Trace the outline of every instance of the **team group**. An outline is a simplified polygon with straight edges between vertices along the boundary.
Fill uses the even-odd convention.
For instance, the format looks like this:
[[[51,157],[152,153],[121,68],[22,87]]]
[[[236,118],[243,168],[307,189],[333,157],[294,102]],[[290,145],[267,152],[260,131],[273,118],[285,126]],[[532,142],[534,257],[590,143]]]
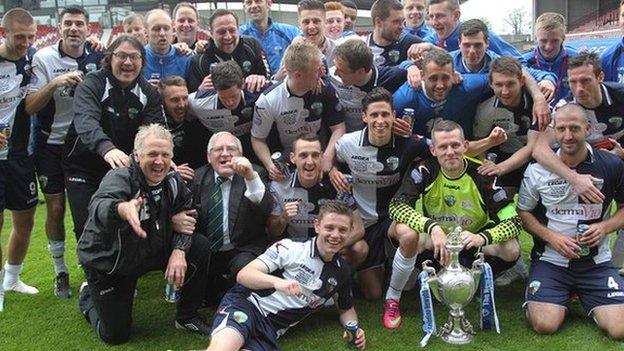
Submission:
[[[318,308],[335,304],[356,348],[366,347],[365,333],[358,325],[352,297],[352,278],[364,299],[384,299],[383,326],[391,330],[401,327],[400,297],[414,271],[427,259],[443,266],[448,262],[447,234],[461,226],[461,263],[468,267],[482,252],[501,286],[525,278],[527,321],[537,334],[555,333],[562,325],[569,302],[578,299],[584,309],[611,338],[624,339],[624,282],[619,274],[624,248],[624,235],[618,235],[612,259],[608,235],[624,227],[624,149],[624,39],[600,55],[577,51],[565,44],[566,19],[558,13],[543,13],[535,22],[537,48],[523,55],[477,19],[462,21],[458,0],[376,0],[371,9],[373,32],[362,37],[353,31],[358,11],[354,3],[302,0],[297,4],[299,28],[270,19],[271,0],[244,0],[245,24],[231,10],[217,9],[209,16],[209,40],[198,40],[199,16],[193,4],[180,1],[171,13],[158,9],[123,19],[124,30],[107,48],[89,33],[89,14],[80,6],[67,6],[59,15],[60,42],[48,47],[33,49],[37,25],[29,12],[20,8],[7,10],[1,21],[6,35],[0,47],[0,209],[11,209],[13,226],[0,279],[0,312],[13,291],[33,295],[39,292],[19,279],[33,226],[39,183],[47,209],[45,228],[55,272],[55,295],[69,299],[71,291],[65,258],[65,199],[67,195],[78,245],[78,255],[86,280],[79,293],[79,310],[101,340],[112,345],[127,342],[131,335],[132,311],[137,279],[153,269],[165,271],[167,300],[177,303],[176,328],[212,336],[209,350],[279,350],[277,338]],[[518,236],[523,229],[534,237],[530,269],[523,263]],[[212,325],[206,322],[197,310],[204,305],[217,306]],[[624,27],[624,0],[620,5],[620,24]]]

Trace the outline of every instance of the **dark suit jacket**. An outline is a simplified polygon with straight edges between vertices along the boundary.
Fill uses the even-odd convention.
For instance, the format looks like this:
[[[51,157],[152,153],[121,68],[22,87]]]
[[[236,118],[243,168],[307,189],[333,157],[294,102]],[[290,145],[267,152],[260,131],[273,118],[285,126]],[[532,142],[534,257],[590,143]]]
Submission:
[[[257,255],[263,253],[268,244],[268,237],[266,231],[266,220],[272,209],[272,197],[269,190],[267,172],[262,168],[254,165],[253,167],[265,185],[265,193],[260,203],[256,205],[244,196],[246,185],[243,177],[235,174],[232,180],[228,208],[228,224],[230,240],[237,250],[251,252]],[[190,187],[194,195],[193,202],[198,210],[198,221],[196,225],[196,234],[206,235],[208,220],[208,200],[214,188],[214,172],[211,166],[208,164],[196,170],[194,178]]]

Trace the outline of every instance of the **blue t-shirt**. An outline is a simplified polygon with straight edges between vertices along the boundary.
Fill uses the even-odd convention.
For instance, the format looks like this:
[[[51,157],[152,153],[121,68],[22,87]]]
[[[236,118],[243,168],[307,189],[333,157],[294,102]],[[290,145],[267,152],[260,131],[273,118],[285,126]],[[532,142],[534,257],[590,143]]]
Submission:
[[[601,63],[603,71],[605,75],[604,80],[609,81],[624,83],[624,57],[623,53],[624,49],[624,37],[622,40],[616,43],[603,52],[601,56]]]
[[[400,117],[404,108],[411,108],[415,109],[413,133],[430,137],[432,127],[437,120],[453,120],[461,125],[467,138],[471,139],[474,119],[477,107],[481,102],[493,95],[488,83],[488,76],[484,74],[462,75],[462,83],[452,87],[445,100],[441,101],[434,101],[427,96],[424,87],[416,91],[406,82],[393,96],[393,108]]]
[[[256,28],[252,21],[249,21],[240,27],[240,35],[245,35],[254,37],[261,43],[266,55],[267,55],[272,72],[278,72],[282,59],[286,49],[294,39],[296,37],[302,34],[300,29],[291,25],[282,23],[274,22],[269,18],[268,21],[268,27],[265,33],[263,34]]]
[[[555,85],[556,89],[555,93],[555,97],[550,104],[556,104],[556,102],[567,97],[570,93],[567,70],[568,70],[568,60],[574,56],[578,55],[578,51],[574,48],[569,46],[562,46],[558,54],[554,59],[550,60],[545,59],[538,48],[528,52],[523,55],[523,59],[525,60],[527,67],[546,71],[554,73],[557,78]]]

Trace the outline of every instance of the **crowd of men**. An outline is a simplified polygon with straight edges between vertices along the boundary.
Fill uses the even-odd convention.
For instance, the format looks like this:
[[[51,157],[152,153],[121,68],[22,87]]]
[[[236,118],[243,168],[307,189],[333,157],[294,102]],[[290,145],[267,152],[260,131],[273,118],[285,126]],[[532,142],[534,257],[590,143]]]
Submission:
[[[523,55],[477,19],[462,21],[458,0],[376,0],[371,9],[373,32],[362,36],[353,32],[358,10],[353,1],[301,0],[298,4],[299,28],[270,19],[271,0],[243,0],[247,23],[230,10],[216,9],[208,20],[209,40],[198,40],[199,16],[194,5],[180,1],[170,14],[160,8],[124,19],[124,31],[106,48],[88,34],[89,14],[79,6],[66,6],[59,15],[60,42],[34,50],[36,23],[29,12],[18,7],[6,11],[1,21],[5,34],[0,50],[0,210],[11,209],[13,225],[0,278],[0,310],[10,307],[10,293],[37,294],[38,290],[19,279],[32,231],[39,185],[47,207],[45,229],[55,273],[54,294],[68,299],[72,292],[65,258],[65,198],[69,202],[80,263],[86,278],[79,291],[79,310],[101,340],[112,345],[127,342],[131,336],[132,308],[138,278],[151,270],[165,271],[167,298],[177,303],[176,328],[211,336],[209,350],[278,350],[278,338],[316,309],[336,304],[343,326],[354,326],[353,343],[362,350],[367,345],[364,330],[358,327],[353,292],[371,300],[383,300],[382,324],[390,330],[401,327],[400,298],[414,272],[426,258],[445,266],[449,258],[445,245],[447,234],[459,225],[464,246],[459,261],[468,267],[481,252],[503,286],[519,278],[527,279],[525,307],[529,324],[539,334],[555,333],[562,325],[568,305],[577,297],[585,311],[610,338],[624,339],[624,281],[617,270],[623,265],[624,234],[619,235],[612,259],[608,235],[624,228],[624,63],[623,40],[602,54],[578,52],[565,44],[566,20],[560,13],[543,13],[535,23],[537,48]],[[530,271],[522,260],[518,237],[523,230],[533,236]],[[212,325],[197,311],[205,305],[217,307]],[[620,2],[620,23],[624,31],[624,1]]]

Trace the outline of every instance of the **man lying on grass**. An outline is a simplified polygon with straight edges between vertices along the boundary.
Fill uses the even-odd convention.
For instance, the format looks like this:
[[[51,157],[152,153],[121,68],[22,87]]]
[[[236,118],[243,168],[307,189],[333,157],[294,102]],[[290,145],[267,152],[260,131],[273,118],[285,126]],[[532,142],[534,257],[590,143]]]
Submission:
[[[238,283],[223,298],[214,319],[211,342],[208,350],[280,350],[276,339],[310,314],[330,302],[333,296],[340,311],[340,322],[345,325],[357,322],[357,315],[352,303],[351,288],[351,269],[339,253],[351,234],[353,223],[353,215],[348,206],[341,202],[330,200],[321,206],[315,225],[317,236],[303,242],[297,242],[287,239],[277,242],[239,272],[237,278]],[[356,329],[355,344],[360,350],[365,348],[365,337],[363,329]]]

